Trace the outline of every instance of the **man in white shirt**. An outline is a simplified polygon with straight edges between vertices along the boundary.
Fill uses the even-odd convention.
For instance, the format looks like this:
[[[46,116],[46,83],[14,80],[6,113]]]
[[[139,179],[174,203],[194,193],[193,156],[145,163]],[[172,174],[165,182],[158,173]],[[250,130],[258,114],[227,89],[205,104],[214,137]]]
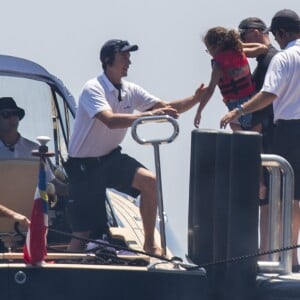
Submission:
[[[240,107],[226,114],[222,119],[220,125],[225,128],[228,123],[239,115],[255,111],[267,106],[268,104],[273,103],[275,127],[274,136],[274,152],[288,160],[293,168],[295,176],[295,184],[293,210],[293,244],[297,244],[300,225],[300,210],[299,206],[300,196],[300,99],[300,86],[299,82],[300,74],[300,19],[296,12],[288,9],[284,9],[277,12],[272,19],[271,25],[267,30],[272,32],[282,51],[276,54],[272,59],[266,74],[264,83],[261,91]],[[294,270],[298,270],[297,250],[293,250],[293,260]]]
[[[107,229],[107,220],[105,208],[105,189],[110,187],[133,196],[141,195],[140,209],[143,222],[145,239],[144,244],[144,250],[149,253],[160,255],[161,250],[154,241],[154,232],[157,209],[156,184],[156,179],[154,174],[133,158],[121,152],[120,144],[124,138],[127,130],[137,118],[144,116],[162,115],[166,114],[176,118],[181,113],[189,109],[198,103],[203,87],[202,85],[196,92],[194,96],[171,102],[165,102],[152,95],[138,85],[124,80],[130,64],[130,52],[138,50],[138,45],[131,45],[126,41],[116,39],[107,41],[100,50],[100,58],[104,72],[96,78],[90,80],[85,84],[80,97],[73,130],[69,145],[69,158],[67,164],[67,170],[70,181],[70,196],[69,207],[72,230],[75,235],[84,238],[89,237],[91,233],[96,231],[103,234]],[[85,245],[84,241],[73,238],[69,245],[69,251],[81,251]]]
[[[0,100],[0,159],[39,159],[32,156],[32,150],[36,150],[40,147],[38,144],[22,136],[18,131],[19,122],[24,118],[25,112],[23,108],[18,107],[16,103],[13,98],[9,97],[1,97]],[[46,181],[54,184],[57,194],[66,195],[68,189],[67,185],[62,182],[55,177],[50,168],[48,164],[46,164]]]

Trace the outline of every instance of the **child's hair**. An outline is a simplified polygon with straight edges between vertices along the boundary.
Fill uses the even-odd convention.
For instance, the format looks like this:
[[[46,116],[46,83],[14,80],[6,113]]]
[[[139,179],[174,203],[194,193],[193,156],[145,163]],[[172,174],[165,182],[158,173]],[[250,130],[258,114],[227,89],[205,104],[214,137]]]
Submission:
[[[243,51],[242,44],[240,40],[239,34],[234,30],[229,30],[223,27],[216,27],[209,29],[203,39],[204,42],[207,48],[213,48],[217,47],[222,51],[228,50],[231,49],[241,52]]]

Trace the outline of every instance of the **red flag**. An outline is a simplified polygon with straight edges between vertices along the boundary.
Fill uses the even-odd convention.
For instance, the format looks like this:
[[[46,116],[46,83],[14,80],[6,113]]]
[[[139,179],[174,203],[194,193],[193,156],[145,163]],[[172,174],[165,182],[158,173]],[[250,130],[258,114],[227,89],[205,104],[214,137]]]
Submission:
[[[38,185],[36,189],[33,207],[30,226],[29,227],[26,238],[26,242],[23,249],[23,255],[25,263],[36,265],[43,263],[45,258],[47,254],[47,241],[48,219],[48,196],[46,190],[46,176],[43,162],[41,163],[39,172],[39,176]]]

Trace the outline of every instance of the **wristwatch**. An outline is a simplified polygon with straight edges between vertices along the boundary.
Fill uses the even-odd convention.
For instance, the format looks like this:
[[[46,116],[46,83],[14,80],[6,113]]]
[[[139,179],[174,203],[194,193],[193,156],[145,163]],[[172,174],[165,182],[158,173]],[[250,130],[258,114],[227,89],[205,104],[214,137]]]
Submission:
[[[245,111],[244,110],[243,105],[238,105],[236,109],[238,114],[244,116],[245,115]]]

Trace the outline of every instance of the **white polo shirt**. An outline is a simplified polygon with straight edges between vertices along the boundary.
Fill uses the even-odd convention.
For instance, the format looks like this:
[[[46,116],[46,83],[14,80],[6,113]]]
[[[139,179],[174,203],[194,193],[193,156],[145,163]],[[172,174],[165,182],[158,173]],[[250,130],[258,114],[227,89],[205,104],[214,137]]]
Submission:
[[[273,102],[274,114],[274,122],[279,119],[300,119],[300,39],[289,42],[285,49],[274,56],[271,61],[266,74],[264,84],[261,90],[267,92],[277,95],[277,99]]]
[[[127,132],[127,128],[114,129],[110,129],[102,122],[94,116],[101,111],[110,110],[115,113],[121,113],[132,114],[135,110],[142,112],[147,110],[155,105],[160,100],[152,95],[136,84],[122,80],[121,101],[118,100],[118,91],[109,80],[104,73],[98,77],[90,80],[84,86],[80,96],[74,124],[73,131],[69,144],[69,155],[72,157],[97,157],[108,154],[122,142]]]

